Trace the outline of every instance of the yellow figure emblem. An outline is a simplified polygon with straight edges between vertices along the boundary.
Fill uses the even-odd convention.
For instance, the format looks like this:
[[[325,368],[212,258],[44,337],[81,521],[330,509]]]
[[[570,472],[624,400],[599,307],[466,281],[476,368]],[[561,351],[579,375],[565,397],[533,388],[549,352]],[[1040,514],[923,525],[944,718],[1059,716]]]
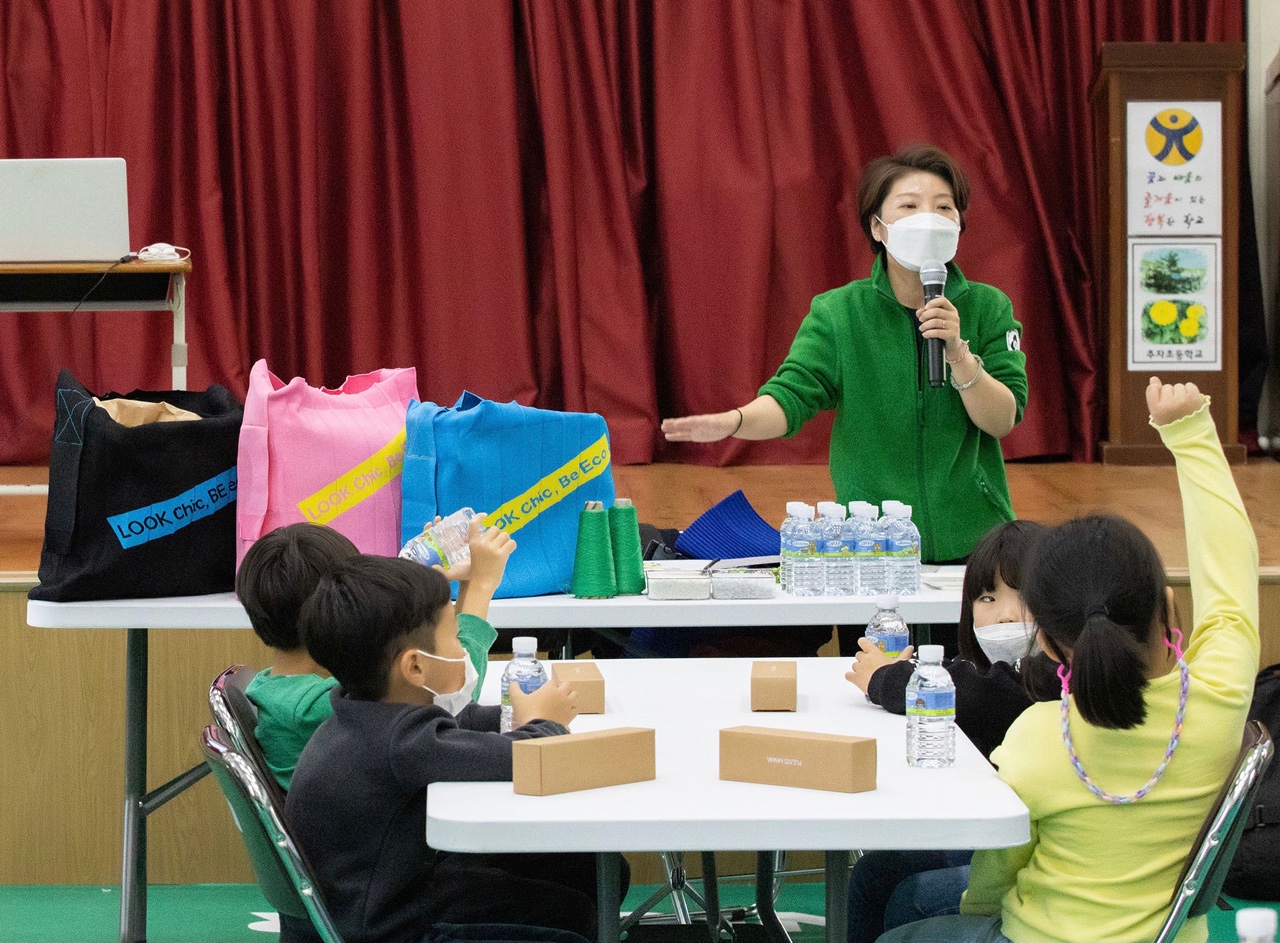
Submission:
[[[1203,142],[1203,131],[1197,119],[1187,111],[1177,108],[1170,108],[1159,113],[1148,124],[1145,134],[1146,147],[1153,157],[1167,165],[1175,166],[1190,162],[1199,151]]]

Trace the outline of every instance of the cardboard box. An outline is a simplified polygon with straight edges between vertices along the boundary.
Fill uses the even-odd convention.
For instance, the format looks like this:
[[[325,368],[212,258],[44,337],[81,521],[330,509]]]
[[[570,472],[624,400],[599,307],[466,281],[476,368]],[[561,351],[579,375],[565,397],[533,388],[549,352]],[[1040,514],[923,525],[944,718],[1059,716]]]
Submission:
[[[577,706],[580,714],[603,714],[605,710],[605,684],[603,676],[594,661],[577,660],[566,662],[552,663],[552,677],[555,681],[571,683],[578,695]]]
[[[655,779],[655,731],[651,728],[629,727],[517,741],[513,743],[513,781],[515,793],[523,795],[550,795]]]
[[[797,690],[796,663],[792,661],[758,661],[752,663],[751,686],[751,711],[797,711]]]
[[[876,786],[876,742],[874,738],[857,737],[746,726],[720,730],[720,779],[853,793],[874,790]]]

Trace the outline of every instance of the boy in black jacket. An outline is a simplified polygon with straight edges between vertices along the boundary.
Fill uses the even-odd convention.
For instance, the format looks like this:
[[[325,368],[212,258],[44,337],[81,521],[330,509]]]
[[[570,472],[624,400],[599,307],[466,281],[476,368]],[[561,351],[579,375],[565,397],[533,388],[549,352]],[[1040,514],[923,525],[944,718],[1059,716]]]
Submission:
[[[303,640],[312,656],[340,682],[331,697],[335,714],[318,728],[300,757],[287,800],[286,815],[314,869],[322,896],[347,943],[414,943],[428,938],[435,923],[513,923],[563,929],[594,937],[596,923],[593,859],[586,855],[492,856],[439,853],[425,843],[426,789],[431,782],[511,780],[512,740],[561,734],[577,712],[572,687],[550,681],[532,695],[512,694],[517,731],[499,735],[499,707],[481,707],[469,701],[476,674],[458,640],[448,581],[439,573],[406,560],[361,555],[348,560],[321,582],[300,615]]]

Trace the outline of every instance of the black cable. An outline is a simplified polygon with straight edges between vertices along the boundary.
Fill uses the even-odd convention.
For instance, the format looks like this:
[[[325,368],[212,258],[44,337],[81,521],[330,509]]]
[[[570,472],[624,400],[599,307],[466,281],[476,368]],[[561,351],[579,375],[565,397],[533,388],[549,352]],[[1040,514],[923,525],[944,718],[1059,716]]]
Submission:
[[[74,314],[84,303],[99,287],[108,275],[117,267],[122,264],[135,260],[137,257],[136,253],[128,253],[115,262],[108,268],[82,297],[73,308],[70,313]]]

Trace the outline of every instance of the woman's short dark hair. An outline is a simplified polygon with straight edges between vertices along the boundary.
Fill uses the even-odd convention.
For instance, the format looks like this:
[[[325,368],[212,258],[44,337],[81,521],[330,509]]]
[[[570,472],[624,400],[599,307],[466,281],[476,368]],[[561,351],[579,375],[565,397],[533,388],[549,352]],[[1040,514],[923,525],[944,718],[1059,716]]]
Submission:
[[[303,640],[311,656],[337,679],[350,697],[363,700],[378,700],[386,694],[393,661],[410,643],[429,652],[434,648],[434,633],[422,630],[437,626],[443,608],[451,602],[449,581],[437,571],[405,559],[360,555],[347,560],[326,577],[303,606],[300,621]]]
[[[298,523],[277,528],[259,538],[246,552],[236,576],[236,591],[256,634],[266,645],[283,650],[296,650],[302,645],[298,629],[299,613],[304,602],[313,592],[321,578],[359,551],[347,537],[329,527],[307,523]]]
[[[1132,522],[1112,515],[1090,515],[1072,520],[1051,529],[1039,543],[1021,593],[1055,656],[1061,658],[1070,649],[1070,689],[1082,718],[1092,725],[1112,729],[1129,729],[1141,724],[1147,714],[1143,694],[1147,684],[1147,651],[1153,626],[1168,627],[1165,569],[1153,544]]]
[[[857,194],[861,227],[873,252],[878,253],[884,251],[884,244],[876,240],[872,232],[872,219],[878,214],[893,187],[902,177],[919,172],[930,173],[942,179],[950,186],[963,232],[965,214],[969,205],[970,187],[966,176],[952,157],[938,147],[924,144],[914,144],[903,148],[894,154],[877,158],[869,163],[862,173]]]
[[[1015,520],[997,526],[988,531],[974,548],[967,560],[962,590],[962,603],[957,632],[958,649],[961,656],[985,670],[991,667],[991,663],[977,642],[973,617],[973,603],[985,593],[995,589],[997,576],[1013,590],[1021,592],[1024,570],[1036,545],[1049,529],[1036,521]]]

